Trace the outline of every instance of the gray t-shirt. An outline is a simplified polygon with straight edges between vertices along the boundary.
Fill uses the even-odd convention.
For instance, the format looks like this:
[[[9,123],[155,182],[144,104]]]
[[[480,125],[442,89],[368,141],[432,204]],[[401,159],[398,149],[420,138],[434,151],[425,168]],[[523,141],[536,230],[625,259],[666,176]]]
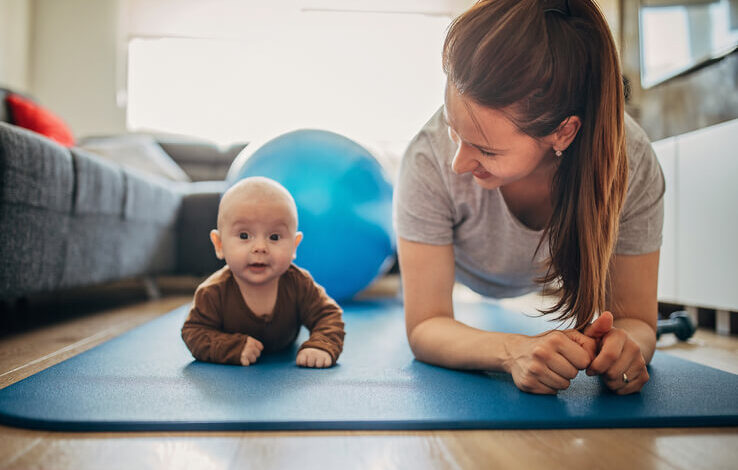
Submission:
[[[449,138],[441,107],[426,124],[410,144],[402,160],[394,201],[394,219],[397,235],[410,241],[436,245],[454,244],[456,279],[482,295],[499,298],[518,296],[541,288],[533,280],[543,274],[543,262],[550,256],[546,240],[533,258],[543,232],[530,229],[520,222],[509,210],[500,190],[487,190],[474,183],[472,173],[456,175],[450,167],[457,145]],[[621,215],[615,253],[629,255],[650,253],[659,249],[662,241],[664,178],[646,133],[626,114],[626,141],[629,166],[629,181],[625,203]]]

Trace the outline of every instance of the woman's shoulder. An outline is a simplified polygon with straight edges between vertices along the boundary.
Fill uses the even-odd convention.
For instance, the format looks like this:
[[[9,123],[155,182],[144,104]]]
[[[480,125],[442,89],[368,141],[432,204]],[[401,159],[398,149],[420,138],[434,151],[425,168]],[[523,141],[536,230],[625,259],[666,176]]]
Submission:
[[[443,115],[443,107],[439,107],[410,142],[403,156],[398,177],[398,186],[406,186],[409,179],[417,179],[421,185],[429,185],[437,189],[444,187],[449,191],[454,191],[455,177],[451,168],[452,159],[455,152],[455,147],[448,134],[448,127]]]
[[[416,155],[421,154],[434,157],[436,160],[441,161],[448,158],[449,153],[452,149],[452,143],[449,138],[447,125],[443,116],[443,106],[441,106],[422,127],[409,144],[404,158],[411,158]]]
[[[635,171],[640,167],[642,163],[651,163],[655,158],[651,145],[651,141],[646,133],[640,125],[626,112],[625,117],[626,151],[628,156],[629,166],[631,171]]]
[[[630,116],[626,115],[626,140],[629,168],[627,193],[620,217],[620,226],[616,248],[616,253],[631,255],[649,253],[658,249],[661,244],[661,238],[663,218],[663,197],[665,190],[665,182],[659,161],[644,130]]]

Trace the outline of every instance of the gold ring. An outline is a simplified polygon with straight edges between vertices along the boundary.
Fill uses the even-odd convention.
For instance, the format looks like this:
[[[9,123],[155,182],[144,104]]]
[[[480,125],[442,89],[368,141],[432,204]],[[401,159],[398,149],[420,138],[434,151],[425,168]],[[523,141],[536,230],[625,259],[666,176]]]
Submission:
[[[626,373],[623,373],[622,379],[625,384],[628,384],[630,381]]]

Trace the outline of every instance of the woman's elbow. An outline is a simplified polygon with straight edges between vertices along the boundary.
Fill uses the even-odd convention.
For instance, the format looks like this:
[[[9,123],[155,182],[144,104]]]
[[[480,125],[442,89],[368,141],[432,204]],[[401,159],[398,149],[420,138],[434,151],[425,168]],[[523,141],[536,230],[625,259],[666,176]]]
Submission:
[[[422,361],[424,356],[422,346],[424,342],[424,338],[426,329],[426,321],[406,326],[406,333],[409,346],[415,358]]]

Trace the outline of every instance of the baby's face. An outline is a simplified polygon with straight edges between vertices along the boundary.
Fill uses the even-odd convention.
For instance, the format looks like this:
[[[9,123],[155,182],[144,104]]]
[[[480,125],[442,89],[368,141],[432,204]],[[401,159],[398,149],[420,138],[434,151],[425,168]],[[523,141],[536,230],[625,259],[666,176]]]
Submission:
[[[237,280],[248,285],[263,285],[276,280],[288,269],[295,256],[297,246],[301,240],[303,234],[296,232],[296,219],[288,206],[280,197],[272,200],[258,200],[248,199],[232,201],[224,208],[223,223],[220,232],[222,247],[218,255],[223,257]]]

